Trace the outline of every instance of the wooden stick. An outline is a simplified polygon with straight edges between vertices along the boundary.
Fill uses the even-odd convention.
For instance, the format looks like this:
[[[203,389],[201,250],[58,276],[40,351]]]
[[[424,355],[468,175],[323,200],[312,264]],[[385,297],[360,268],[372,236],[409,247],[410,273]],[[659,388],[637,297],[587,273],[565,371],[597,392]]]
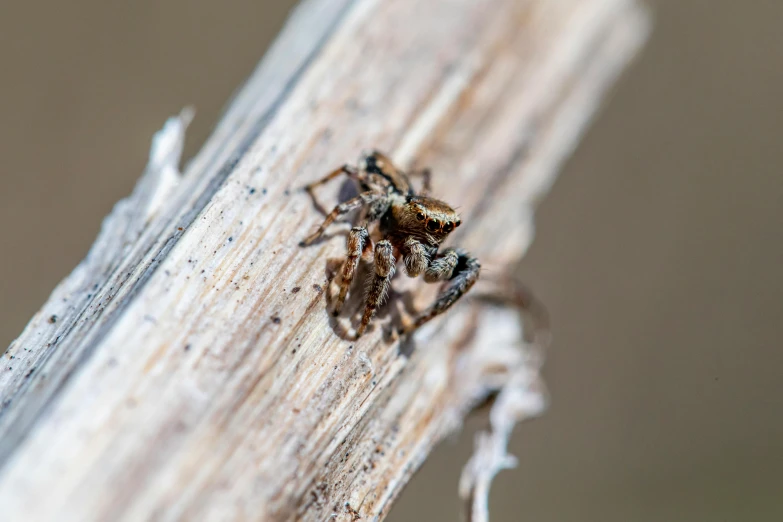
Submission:
[[[643,42],[649,26],[646,11],[634,0],[470,0],[394,1],[307,0],[296,11],[271,50],[228,109],[209,140],[181,174],[176,170],[189,112],[171,120],[154,141],[148,168],[132,195],[116,205],[87,257],[60,285],[5,354],[6,369],[0,373],[0,503],[4,520],[346,520],[383,518],[400,490],[438,441],[455,430],[472,407],[500,389],[527,393],[525,401],[506,401],[493,428],[505,448],[508,424],[543,409],[543,389],[528,350],[513,348],[513,321],[495,309],[467,301],[419,332],[412,342],[401,346],[382,335],[395,306],[389,306],[359,343],[340,336],[349,319],[332,320],[325,304],[330,266],[345,254],[344,226],[333,225],[330,238],[305,249],[298,244],[323,219],[302,187],[371,147],[386,150],[403,167],[432,167],[433,194],[460,207],[463,224],[449,242],[469,249],[482,260],[485,277],[511,271],[532,238],[532,212],[610,85]],[[483,520],[488,479],[505,463],[477,455],[463,478],[463,495],[473,500],[473,521]],[[433,295],[420,281],[396,281],[398,293],[411,289],[414,305],[421,308]],[[319,188],[320,201],[337,203],[340,182]]]

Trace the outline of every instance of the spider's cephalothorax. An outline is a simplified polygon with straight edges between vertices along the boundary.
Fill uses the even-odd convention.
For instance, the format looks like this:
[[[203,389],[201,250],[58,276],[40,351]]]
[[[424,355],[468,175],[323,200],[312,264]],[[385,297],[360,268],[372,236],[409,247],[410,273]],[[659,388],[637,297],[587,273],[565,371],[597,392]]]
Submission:
[[[335,315],[339,314],[363,253],[374,252],[374,270],[368,285],[365,310],[356,336],[362,335],[388,291],[390,283],[399,261],[403,261],[407,274],[413,278],[423,274],[426,283],[446,282],[435,302],[427,309],[417,316],[405,333],[410,332],[445,311],[472,287],[478,278],[480,267],[479,261],[462,249],[454,248],[439,249],[440,245],[451,232],[461,224],[459,216],[448,204],[427,195],[430,190],[430,170],[410,172],[410,176],[417,175],[423,177],[423,191],[415,192],[407,174],[396,168],[386,156],[376,151],[362,154],[357,168],[347,164],[307,187],[308,191],[342,174],[346,175],[356,181],[362,192],[357,196],[335,207],[316,232],[305,240],[303,244],[309,244],[319,238],[337,217],[357,208],[363,208],[365,212],[357,225],[350,232],[347,240],[348,256],[343,267],[339,293],[334,311]],[[382,239],[373,246],[367,226],[379,220]]]

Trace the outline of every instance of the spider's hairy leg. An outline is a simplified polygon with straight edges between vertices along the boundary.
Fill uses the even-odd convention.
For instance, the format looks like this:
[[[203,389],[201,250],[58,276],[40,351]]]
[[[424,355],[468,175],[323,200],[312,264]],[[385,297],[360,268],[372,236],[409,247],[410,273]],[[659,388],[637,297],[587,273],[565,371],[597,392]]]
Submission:
[[[453,248],[448,248],[436,255],[426,268],[424,276],[425,282],[432,283],[439,281],[450,280],[459,261],[459,252]]]
[[[366,226],[359,226],[353,228],[348,236],[347,245],[348,255],[342,269],[342,277],[340,283],[340,289],[333,313],[335,316],[339,315],[347,294],[352,282],[362,254],[372,249],[372,241]]]
[[[350,211],[365,205],[371,204],[385,195],[373,192],[365,192],[347,201],[336,206],[327,216],[316,232],[312,234],[303,241],[303,245],[309,245],[320,237],[325,231],[328,226],[338,217]]]
[[[409,236],[406,240],[403,247],[406,272],[410,277],[418,277],[422,272],[426,270],[429,260],[425,247],[413,236]]]
[[[387,295],[391,280],[395,272],[397,259],[395,258],[393,247],[390,241],[386,240],[382,240],[376,244],[374,254],[375,273],[371,277],[369,283],[364,314],[356,334],[357,338],[361,336],[370,322],[378,308]]]
[[[419,315],[411,326],[401,333],[408,334],[446,311],[472,287],[478,279],[480,268],[480,262],[462,249],[450,249],[440,254],[448,257],[453,255],[447,252],[454,252],[457,256],[457,261],[449,281],[440,293],[433,304],[426,310]]]
[[[429,195],[431,192],[431,178],[432,174],[431,169],[427,168],[412,170],[408,173],[409,177],[422,177],[422,189],[419,193],[419,195]]]
[[[313,189],[318,186],[322,185],[342,174],[344,174],[353,179],[358,180],[359,176],[358,170],[354,167],[348,164],[344,164],[344,165],[336,169],[320,179],[305,186],[305,189],[312,194]]]

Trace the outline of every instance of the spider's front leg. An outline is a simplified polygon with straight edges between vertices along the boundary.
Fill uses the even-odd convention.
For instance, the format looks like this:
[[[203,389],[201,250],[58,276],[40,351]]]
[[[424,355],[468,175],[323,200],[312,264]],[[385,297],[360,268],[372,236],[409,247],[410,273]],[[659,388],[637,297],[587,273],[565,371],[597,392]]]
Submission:
[[[397,260],[394,254],[394,250],[390,241],[386,240],[382,240],[376,244],[374,254],[375,273],[371,277],[369,283],[364,314],[356,334],[357,338],[361,336],[375,314],[376,310],[381,304],[387,295],[391,280],[395,272]]]
[[[447,248],[436,256],[429,264],[426,269],[424,275],[425,282],[432,283],[439,281],[445,281],[451,279],[459,262],[459,252],[453,248]]]
[[[425,273],[425,281],[429,282],[444,281],[449,281],[442,290],[432,305],[418,316],[410,327],[400,333],[409,334],[432,319],[445,312],[471,288],[479,278],[480,264],[478,260],[462,249],[449,248],[438,254],[430,263]]]
[[[417,277],[426,270],[429,263],[429,257],[423,244],[413,237],[408,237],[405,242],[403,247],[404,255],[404,262],[407,275],[413,278]]]

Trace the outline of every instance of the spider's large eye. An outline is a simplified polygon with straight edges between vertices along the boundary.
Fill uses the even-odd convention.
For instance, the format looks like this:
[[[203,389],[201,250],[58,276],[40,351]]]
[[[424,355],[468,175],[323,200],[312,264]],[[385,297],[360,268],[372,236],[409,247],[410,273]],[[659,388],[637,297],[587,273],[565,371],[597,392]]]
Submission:
[[[455,224],[455,227],[459,227],[461,224],[461,220],[457,220]]]
[[[429,220],[426,225],[428,230],[433,232],[439,230],[440,226],[439,222],[436,220]]]
[[[422,221],[426,218],[425,217],[424,213],[420,212],[419,211],[416,215],[417,220]]]
[[[443,230],[445,233],[449,233],[453,230],[454,226],[452,222],[448,222],[444,225]]]

